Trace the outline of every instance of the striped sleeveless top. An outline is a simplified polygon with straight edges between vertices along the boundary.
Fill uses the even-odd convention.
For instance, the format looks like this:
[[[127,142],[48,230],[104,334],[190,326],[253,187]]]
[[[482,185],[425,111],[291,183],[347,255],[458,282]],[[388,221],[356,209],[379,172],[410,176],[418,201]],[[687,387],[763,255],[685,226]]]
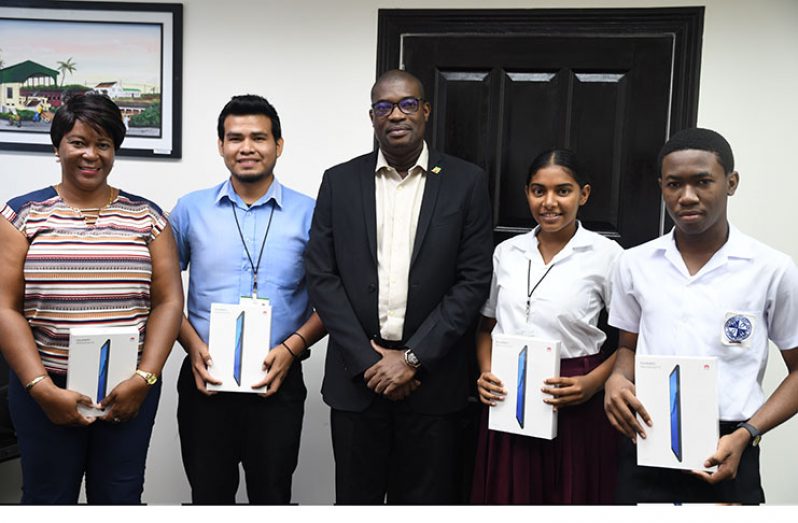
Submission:
[[[140,332],[139,351],[142,350],[146,325],[150,310],[150,289],[152,277],[152,267],[149,245],[167,226],[167,217],[157,205],[143,198],[120,191],[111,204],[101,210],[95,224],[89,225],[80,213],[67,205],[51,186],[10,200],[0,214],[26,236],[29,246],[24,265],[25,290],[23,314],[29,323],[43,363],[47,370],[59,374],[66,374],[70,328],[82,326],[137,326]]]

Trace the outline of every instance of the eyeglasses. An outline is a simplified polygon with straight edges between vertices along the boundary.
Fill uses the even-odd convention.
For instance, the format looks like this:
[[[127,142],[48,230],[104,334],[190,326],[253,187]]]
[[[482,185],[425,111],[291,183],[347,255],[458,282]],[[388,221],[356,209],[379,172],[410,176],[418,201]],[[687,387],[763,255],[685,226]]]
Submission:
[[[384,117],[390,115],[393,111],[395,107],[399,108],[401,112],[408,115],[417,113],[424,99],[413,97],[406,97],[396,102],[392,102],[385,100],[380,100],[372,104],[371,107],[374,115],[378,117]]]

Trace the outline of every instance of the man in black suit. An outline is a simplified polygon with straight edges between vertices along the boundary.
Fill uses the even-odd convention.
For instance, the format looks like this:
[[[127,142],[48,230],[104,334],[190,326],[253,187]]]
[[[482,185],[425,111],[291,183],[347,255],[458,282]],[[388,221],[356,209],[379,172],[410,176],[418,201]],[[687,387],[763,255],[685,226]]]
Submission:
[[[372,89],[370,115],[380,149],[325,171],[319,193],[305,259],[311,299],[330,335],[322,391],[325,402],[331,406],[331,428],[336,467],[336,502],[342,504],[379,504],[385,502],[400,504],[448,504],[460,502],[461,438],[460,414],[466,406],[469,390],[467,365],[474,342],[466,335],[488,293],[491,276],[492,229],[485,171],[468,162],[428,149],[423,135],[431,109],[419,80],[408,72],[393,70],[382,75]]]

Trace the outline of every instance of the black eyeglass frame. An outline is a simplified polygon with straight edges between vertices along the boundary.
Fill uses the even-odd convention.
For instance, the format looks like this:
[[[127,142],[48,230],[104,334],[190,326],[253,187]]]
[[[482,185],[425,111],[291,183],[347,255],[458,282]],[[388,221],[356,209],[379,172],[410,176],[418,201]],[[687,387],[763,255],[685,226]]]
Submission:
[[[378,117],[385,117],[390,115],[397,106],[403,114],[410,115],[417,113],[426,101],[424,98],[412,97],[404,97],[397,102],[393,102],[386,100],[379,100],[371,104],[371,109],[374,115]],[[417,104],[415,110],[409,111],[404,109],[401,104],[408,100],[415,100]],[[377,109],[377,104],[391,104],[390,109],[384,112]]]

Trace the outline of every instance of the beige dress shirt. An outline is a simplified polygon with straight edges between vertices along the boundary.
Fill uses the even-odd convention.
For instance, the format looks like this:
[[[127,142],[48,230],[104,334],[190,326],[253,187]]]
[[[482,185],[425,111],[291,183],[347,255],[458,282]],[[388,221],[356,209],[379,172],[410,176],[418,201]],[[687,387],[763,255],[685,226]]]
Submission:
[[[389,166],[381,151],[378,151],[375,178],[377,256],[379,285],[378,309],[381,337],[386,340],[401,340],[403,331],[407,303],[409,271],[426,179],[429,153],[425,142],[415,166],[410,169],[408,174],[403,180],[395,169]]]

